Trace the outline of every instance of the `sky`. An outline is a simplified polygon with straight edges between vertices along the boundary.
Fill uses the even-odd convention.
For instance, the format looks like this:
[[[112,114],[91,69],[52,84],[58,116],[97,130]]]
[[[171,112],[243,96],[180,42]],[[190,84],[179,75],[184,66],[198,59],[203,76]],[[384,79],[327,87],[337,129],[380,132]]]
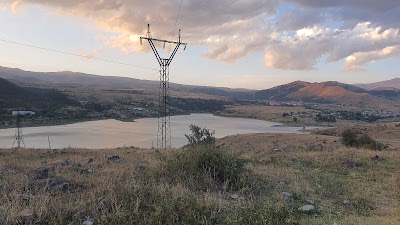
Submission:
[[[0,0],[0,66],[40,72],[69,71],[111,76],[120,76],[151,80],[157,80],[159,65],[148,43],[139,41],[139,36],[146,36],[147,24],[151,24],[151,36],[156,38],[176,41],[180,28],[182,41],[189,43],[186,50],[180,49],[172,62],[170,69],[170,81],[174,83],[256,89],[264,89],[298,80],[317,82],[332,80],[348,83],[367,83],[400,77],[400,0],[217,0],[69,0]],[[167,46],[158,45],[158,50],[163,57],[168,57],[174,46]],[[26,46],[34,46],[74,54],[69,55]],[[103,61],[96,59],[104,59],[115,63]]]

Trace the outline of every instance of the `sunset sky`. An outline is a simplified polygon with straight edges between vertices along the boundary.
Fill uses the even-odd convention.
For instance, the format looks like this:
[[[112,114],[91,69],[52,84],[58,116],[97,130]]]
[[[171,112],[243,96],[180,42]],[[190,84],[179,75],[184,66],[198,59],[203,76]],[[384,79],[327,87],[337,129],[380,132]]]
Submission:
[[[140,45],[139,37],[145,35],[148,23],[150,22],[153,38],[177,40],[178,28],[182,29],[182,40],[189,43],[186,51],[180,50],[170,68],[171,82],[186,84],[262,89],[297,80],[314,81],[334,80],[349,83],[371,82],[400,77],[400,0],[196,0],[78,0],[0,0],[0,66],[19,68],[32,71],[72,71],[103,75],[121,76],[152,80],[158,80],[157,70],[159,66],[147,43]],[[14,44],[6,41],[15,42],[87,56],[81,57],[51,52]],[[90,59],[94,57],[149,68],[147,69]],[[167,55],[170,48],[167,44],[163,54]]]

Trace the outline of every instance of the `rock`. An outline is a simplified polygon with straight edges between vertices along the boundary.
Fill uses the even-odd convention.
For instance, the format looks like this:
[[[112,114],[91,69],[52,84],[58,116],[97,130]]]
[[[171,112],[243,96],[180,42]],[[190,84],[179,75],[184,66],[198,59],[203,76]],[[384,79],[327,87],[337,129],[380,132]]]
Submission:
[[[121,160],[122,159],[118,156],[110,156],[112,157],[108,157],[107,160],[113,162],[120,162]]]
[[[313,214],[315,211],[315,207],[312,205],[305,205],[297,209],[300,211],[304,213],[311,214]]]
[[[344,200],[343,203],[346,207],[347,206],[351,205],[351,201],[347,200]]]
[[[18,219],[19,217],[22,221],[26,222],[34,220],[37,216],[35,212],[29,209],[26,209],[22,211],[18,214]]]
[[[40,167],[36,169],[31,172],[30,176],[31,180],[34,180],[47,179],[49,175],[49,168],[47,167]]]
[[[291,193],[287,192],[282,192],[282,196],[285,201],[286,201],[292,198],[293,196]]]
[[[93,225],[94,223],[92,219],[88,219],[82,224],[87,225]]]
[[[245,200],[245,197],[237,195],[238,194],[234,194],[230,196],[231,199],[236,200]]]
[[[232,199],[237,200],[239,197],[239,195],[235,194],[234,194],[229,197]]]
[[[50,190],[57,191],[65,191],[69,189],[70,184],[63,179],[61,178],[57,178],[55,179],[50,179],[49,182],[49,186]]]
[[[60,208],[59,210],[60,214],[65,215],[69,212],[68,209],[64,208]]]
[[[34,186],[38,189],[45,188],[50,191],[56,191],[54,192],[64,191],[68,190],[68,189],[70,185],[67,181],[62,178],[56,178],[52,179],[42,179],[36,180],[31,184]]]
[[[3,168],[0,168],[0,173],[6,175],[12,175],[17,173],[18,172],[14,169],[5,167],[1,167]]]
[[[283,186],[287,184],[283,181],[279,181],[281,182],[278,182],[278,185]]]
[[[106,197],[107,196],[102,196],[99,200],[100,208],[108,212],[108,213],[112,213],[113,211],[113,203],[110,198]]]

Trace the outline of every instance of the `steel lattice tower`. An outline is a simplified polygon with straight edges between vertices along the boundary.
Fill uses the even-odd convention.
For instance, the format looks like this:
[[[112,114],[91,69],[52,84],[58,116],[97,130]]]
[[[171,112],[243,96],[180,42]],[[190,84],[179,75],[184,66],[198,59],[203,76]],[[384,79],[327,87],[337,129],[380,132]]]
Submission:
[[[17,144],[16,148],[19,149],[21,148],[21,144],[23,144],[25,148],[25,145],[22,132],[22,128],[20,122],[20,114],[17,114],[15,118],[16,118],[16,130],[14,140],[13,147],[12,145],[13,149],[16,142]]]
[[[171,146],[171,137],[170,114],[170,106],[169,83],[169,67],[180,46],[184,45],[186,50],[186,43],[182,43],[181,40],[180,29],[179,31],[178,42],[172,41],[163,40],[152,38],[150,29],[150,25],[148,23],[148,31],[146,37],[140,37],[140,41],[142,44],[142,40],[148,40],[149,44],[155,55],[160,66],[160,78],[159,97],[158,120],[157,148],[158,149],[165,149]],[[158,52],[154,43],[155,42],[160,42],[164,44],[164,48],[166,43],[176,45],[169,58],[162,58]]]

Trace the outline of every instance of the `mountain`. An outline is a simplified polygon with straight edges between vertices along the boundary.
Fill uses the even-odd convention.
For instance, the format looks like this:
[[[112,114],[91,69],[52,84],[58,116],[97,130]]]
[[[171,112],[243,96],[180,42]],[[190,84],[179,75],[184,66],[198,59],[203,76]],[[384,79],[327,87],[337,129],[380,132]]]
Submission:
[[[369,90],[392,90],[396,89],[400,90],[400,78],[394,78],[394,79],[378,82],[373,83],[361,84],[353,84],[356,86]]]
[[[103,76],[72,72],[68,71],[60,72],[30,72],[19,69],[0,67],[0,77],[11,81],[22,86],[37,86],[49,84],[56,85],[62,85],[91,86],[107,88],[130,89],[147,89],[158,90],[159,86],[159,81],[142,80],[138,79],[125,77]],[[234,89],[219,87],[196,86],[192,85],[185,85],[173,83],[170,83],[170,89],[176,91],[181,91],[195,93],[199,93],[211,95],[215,95],[229,97],[239,99],[251,99],[255,91],[246,89]]]
[[[74,106],[79,104],[78,103],[70,99],[65,95],[55,90],[44,89],[34,88],[27,88],[21,87],[5,79],[0,78],[0,109],[13,108],[27,109],[44,110],[53,110],[62,107],[70,105]]]
[[[301,81],[296,81],[291,83],[275,87],[270,89],[258,91],[254,95],[256,99],[284,101],[298,101],[320,103],[336,103],[341,104],[346,103],[361,106],[376,106],[380,104],[394,105],[393,99],[386,96],[389,93],[375,92],[371,92],[359,87],[347,84],[331,81],[319,83],[313,83]]]

